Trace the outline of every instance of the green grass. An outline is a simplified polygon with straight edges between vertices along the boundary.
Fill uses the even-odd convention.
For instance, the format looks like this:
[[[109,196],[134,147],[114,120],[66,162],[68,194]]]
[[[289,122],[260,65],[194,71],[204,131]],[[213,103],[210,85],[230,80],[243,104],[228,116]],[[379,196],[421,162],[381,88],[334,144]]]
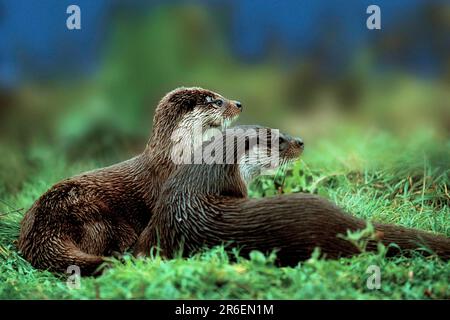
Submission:
[[[184,259],[163,260],[159,258],[135,259],[127,255],[123,261],[112,260],[102,277],[82,277],[80,289],[69,289],[66,284],[68,274],[59,276],[33,269],[17,252],[14,242],[17,238],[21,216],[45,190],[60,179],[100,165],[94,162],[69,164],[63,159],[59,159],[49,150],[43,152],[41,146],[38,152],[30,152],[28,166],[23,166],[22,176],[32,177],[12,186],[5,181],[0,187],[0,299],[119,299],[138,298],[161,299],[249,299],[407,299],[450,298],[450,264],[435,257],[426,258],[418,254],[412,258],[399,257],[391,259],[384,258],[383,253],[364,253],[355,257],[331,261],[322,259],[317,255],[293,268],[279,268],[273,265],[274,255],[267,257],[255,251],[249,259],[230,259],[221,247]],[[399,138],[382,131],[372,131],[368,133],[361,129],[346,127],[328,139],[309,143],[303,158],[289,169],[284,176],[262,177],[251,186],[250,196],[254,197],[269,196],[279,192],[279,186],[286,193],[303,191],[317,193],[334,201],[350,212],[361,217],[435,232],[450,236],[449,181],[450,141],[440,138],[432,132],[419,132],[406,138]],[[366,283],[368,276],[366,269],[373,264],[381,269],[381,289],[369,290]],[[23,156],[18,153],[6,158],[19,162]]]

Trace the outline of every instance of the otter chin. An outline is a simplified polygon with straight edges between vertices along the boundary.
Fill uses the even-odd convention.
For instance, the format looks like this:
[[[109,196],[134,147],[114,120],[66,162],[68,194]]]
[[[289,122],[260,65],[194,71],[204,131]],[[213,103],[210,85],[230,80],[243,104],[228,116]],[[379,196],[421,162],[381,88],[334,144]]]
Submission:
[[[203,130],[211,127],[220,128],[234,119],[240,114],[242,107],[240,102],[228,99],[218,93],[198,87],[182,87],[169,92],[158,103],[153,120],[153,133],[144,151],[132,159],[107,167],[84,173],[62,181],[53,186],[36,201],[23,218],[18,243],[18,247],[22,255],[36,268],[59,272],[64,272],[71,265],[79,266],[83,275],[95,272],[106,256],[123,252],[135,243],[139,235],[150,220],[161,186],[177,167],[170,157],[175,143],[173,139],[175,131],[180,130],[196,139],[195,126],[200,126],[200,138]]]
[[[302,141],[284,134],[279,134],[278,147],[270,134],[267,135],[265,146],[245,142],[245,148],[239,148],[234,139],[242,134],[235,132],[239,127],[220,133],[219,139],[211,139],[208,143],[216,150],[226,149],[224,141],[232,141],[236,152],[234,156],[225,155],[230,162],[203,163],[199,165],[184,165],[179,167],[164,185],[154,209],[154,213],[147,228],[143,231],[135,248],[137,256],[148,255],[154,247],[166,258],[171,258],[181,253],[185,256],[216,245],[227,244],[227,248],[239,247],[240,253],[246,257],[253,249],[268,253],[277,250],[277,264],[283,266],[294,266],[300,261],[310,258],[315,248],[319,248],[323,257],[332,259],[359,254],[361,249],[341,236],[353,231],[364,229],[367,225],[366,221],[347,213],[329,201],[316,195],[299,193],[255,199],[247,198],[247,185],[266,168],[271,166],[273,151],[279,150],[279,165],[298,157],[303,149]],[[402,254],[407,255],[413,250],[429,249],[421,252],[426,255],[433,253],[446,260],[450,258],[450,238],[418,230],[374,222],[375,236],[367,241],[366,251],[378,250],[379,241],[387,246],[387,256]],[[274,131],[255,126],[256,131],[266,130],[272,132]],[[266,157],[268,148],[270,156]]]

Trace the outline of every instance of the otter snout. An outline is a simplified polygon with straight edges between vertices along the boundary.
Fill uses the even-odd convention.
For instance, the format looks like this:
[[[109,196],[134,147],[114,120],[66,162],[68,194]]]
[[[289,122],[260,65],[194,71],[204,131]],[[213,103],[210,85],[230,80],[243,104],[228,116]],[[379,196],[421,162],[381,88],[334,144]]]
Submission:
[[[304,143],[302,139],[297,137],[295,137],[293,142],[295,145],[303,150],[304,148]]]
[[[302,139],[298,137],[292,137],[286,134],[280,134],[279,139],[279,148],[280,154],[288,158],[295,158],[299,156],[300,156],[303,151],[304,147],[304,143]]]
[[[226,107],[225,111],[224,111],[223,115],[225,119],[233,119],[237,118],[242,111],[242,104],[240,101],[234,100],[227,100]]]
[[[241,113],[243,108],[241,102],[236,100],[234,101],[233,102],[237,108],[238,108]]]

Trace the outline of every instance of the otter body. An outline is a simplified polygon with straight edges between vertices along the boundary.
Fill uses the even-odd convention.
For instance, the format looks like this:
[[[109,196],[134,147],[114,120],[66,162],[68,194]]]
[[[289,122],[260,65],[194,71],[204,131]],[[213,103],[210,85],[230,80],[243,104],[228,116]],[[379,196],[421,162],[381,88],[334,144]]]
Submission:
[[[172,136],[175,130],[182,129],[185,135],[193,135],[192,129],[197,123],[203,128],[220,127],[237,116],[241,109],[240,102],[227,100],[218,94],[201,88],[179,88],[167,94],[160,102],[155,112],[153,134],[144,152],[136,157],[118,164],[85,173],[59,182],[38,199],[26,214],[22,222],[18,245],[22,254],[34,267],[56,271],[65,271],[70,264],[80,266],[82,273],[91,274],[104,261],[104,257],[116,252],[122,253],[134,243],[149,221],[161,187],[167,178],[175,169],[177,165],[171,160],[171,153],[174,142]]]
[[[245,178],[246,174],[240,164],[183,165],[166,182],[149,225],[140,236],[136,253],[146,255],[152,246],[159,247],[163,256],[172,257],[182,249],[184,256],[194,253],[205,247],[230,243],[232,247],[239,247],[242,254],[246,255],[252,250],[258,250],[267,253],[278,249],[277,257],[279,265],[296,265],[299,261],[308,259],[315,248],[319,247],[326,258],[336,258],[354,255],[360,253],[357,247],[338,235],[346,235],[347,230],[355,231],[366,228],[366,221],[348,214],[327,200],[318,196],[309,194],[295,194],[256,199],[248,199]],[[395,243],[403,250],[416,249],[424,245],[444,259],[450,258],[450,239],[422,231],[390,225],[375,223],[378,239],[370,240],[366,250],[376,250],[378,240],[387,245]],[[396,247],[388,247],[388,255],[398,254]],[[280,152],[280,157],[289,157],[289,152]]]
[[[84,272],[92,273],[99,264],[103,262],[103,256],[107,256],[117,252],[123,252],[133,244],[147,223],[151,215],[152,205],[157,194],[157,181],[164,181],[165,177],[162,173],[158,175],[149,168],[150,159],[144,154],[125,162],[84,174],[59,182],[38,199],[22,220],[19,247],[25,258],[38,268],[59,271],[63,271],[70,265],[78,265]],[[145,194],[145,190],[151,191]]]

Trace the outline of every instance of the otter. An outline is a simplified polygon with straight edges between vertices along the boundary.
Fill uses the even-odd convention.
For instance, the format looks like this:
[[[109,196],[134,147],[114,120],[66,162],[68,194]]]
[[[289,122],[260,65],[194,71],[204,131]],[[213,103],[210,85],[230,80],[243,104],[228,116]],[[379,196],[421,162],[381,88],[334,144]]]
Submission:
[[[221,128],[238,116],[243,108],[240,102],[227,99],[217,93],[197,87],[188,88],[182,87],[170,92],[163,97],[156,108],[153,121],[153,133],[144,151],[132,159],[107,167],[84,173],[62,181],[54,185],[34,203],[23,218],[18,243],[18,247],[22,255],[36,268],[58,272],[65,271],[71,265],[79,266],[83,274],[94,274],[106,256],[122,253],[133,245],[149,220],[162,185],[178,165],[171,160],[171,152],[176,141],[172,136],[177,129],[187,136],[194,135],[193,128],[199,125],[202,129]]]
[[[277,250],[277,264],[281,266],[294,266],[300,261],[310,258],[315,248],[319,247],[322,256],[333,259],[355,255],[361,252],[360,248],[344,238],[348,230],[353,231],[364,229],[367,225],[365,221],[347,213],[329,201],[317,195],[302,193],[276,196],[258,199],[248,199],[247,194],[247,184],[266,168],[270,156],[260,157],[261,161],[248,164],[249,159],[255,158],[255,154],[262,154],[258,146],[252,148],[247,142],[244,149],[239,152],[235,142],[236,163],[219,164],[183,165],[167,180],[162,190],[149,225],[142,233],[135,247],[135,254],[139,256],[148,255],[154,247],[164,257],[170,258],[180,253],[187,256],[204,248],[228,243],[227,248],[239,247],[242,255],[247,256],[251,250],[257,250],[267,253]],[[418,230],[380,223],[373,223],[376,237],[368,239],[366,250],[375,251],[380,240],[387,248],[387,256],[402,253],[425,246],[444,259],[450,258],[450,239],[445,237]],[[279,138],[279,156],[282,163],[299,157],[303,149],[302,141],[280,133]],[[209,142],[225,149],[224,141],[233,140],[237,133],[232,129],[219,134],[218,142]],[[270,129],[258,128],[258,131]]]

